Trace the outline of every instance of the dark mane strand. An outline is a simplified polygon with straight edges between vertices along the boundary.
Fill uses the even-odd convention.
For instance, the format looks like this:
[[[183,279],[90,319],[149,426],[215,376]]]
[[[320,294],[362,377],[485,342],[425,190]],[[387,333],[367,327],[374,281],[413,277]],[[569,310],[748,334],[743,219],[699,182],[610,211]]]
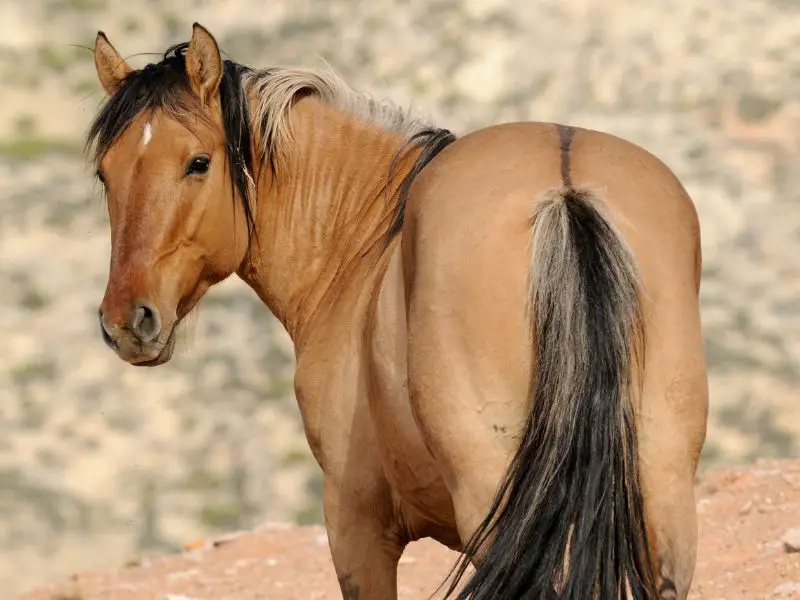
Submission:
[[[401,182],[398,193],[394,219],[389,227],[388,234],[389,239],[394,238],[402,229],[407,201],[411,186],[416,178],[422,171],[439,153],[456,140],[456,136],[451,131],[441,128],[429,128],[418,132],[408,138],[396,155],[389,173],[389,180],[392,180],[399,160],[405,153],[409,145],[421,150],[411,169]]]
[[[248,239],[252,240],[254,236],[255,223],[250,195],[250,183],[255,175],[250,119],[247,96],[243,84],[243,76],[250,72],[250,68],[229,60],[224,60],[223,76],[220,85],[222,116],[226,146],[226,154],[232,183],[238,191],[241,199],[248,228]]]

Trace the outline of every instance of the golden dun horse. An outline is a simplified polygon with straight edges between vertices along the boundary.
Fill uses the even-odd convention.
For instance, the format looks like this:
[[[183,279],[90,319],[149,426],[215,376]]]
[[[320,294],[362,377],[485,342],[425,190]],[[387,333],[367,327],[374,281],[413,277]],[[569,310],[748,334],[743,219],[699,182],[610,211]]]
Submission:
[[[110,275],[99,313],[103,338],[121,359],[135,365],[159,365],[171,359],[176,328],[211,286],[234,273],[249,284],[290,333],[296,349],[296,395],[310,447],[324,472],[324,512],[332,557],[344,599],[380,600],[397,598],[397,563],[407,542],[429,536],[462,553],[447,595],[464,599],[687,598],[696,561],[696,519],[693,478],[706,434],[707,384],[698,303],[701,263],[698,220],[692,201],[668,168],[645,150],[605,133],[548,123],[515,123],[488,127],[461,137],[421,123],[389,104],[374,102],[327,71],[287,68],[252,69],[223,58],[210,32],[195,23],[191,42],[171,47],[159,62],[134,71],[99,32],[94,55],[100,81],[109,97],[94,120],[87,140],[107,195],[111,229]]]

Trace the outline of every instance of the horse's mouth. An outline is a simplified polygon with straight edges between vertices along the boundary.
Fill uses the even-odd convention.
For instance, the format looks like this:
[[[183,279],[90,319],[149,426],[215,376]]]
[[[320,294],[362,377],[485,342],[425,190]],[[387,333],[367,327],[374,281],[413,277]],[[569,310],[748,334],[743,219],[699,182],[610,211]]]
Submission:
[[[171,359],[174,350],[175,342],[175,333],[176,327],[173,326],[166,342],[159,353],[155,358],[143,361],[131,363],[133,366],[142,367],[153,367],[161,365],[167,362]]]

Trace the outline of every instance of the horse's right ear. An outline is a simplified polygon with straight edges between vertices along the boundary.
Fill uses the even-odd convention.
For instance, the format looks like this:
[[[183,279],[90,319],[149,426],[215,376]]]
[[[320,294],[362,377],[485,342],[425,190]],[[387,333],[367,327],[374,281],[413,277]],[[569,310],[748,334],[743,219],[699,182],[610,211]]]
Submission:
[[[96,38],[94,54],[94,60],[98,76],[101,84],[106,92],[109,96],[113,95],[118,89],[123,79],[133,70],[110,43],[103,32],[99,31]]]
[[[210,98],[218,93],[223,73],[223,64],[218,44],[212,34],[203,26],[196,22],[193,25],[193,33],[186,54],[186,71],[192,88],[200,99],[201,104],[205,104]]]

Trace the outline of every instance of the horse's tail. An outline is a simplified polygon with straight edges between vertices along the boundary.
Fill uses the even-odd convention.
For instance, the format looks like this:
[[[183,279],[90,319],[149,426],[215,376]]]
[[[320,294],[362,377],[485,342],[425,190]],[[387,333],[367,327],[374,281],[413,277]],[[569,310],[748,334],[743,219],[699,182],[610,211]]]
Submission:
[[[602,209],[599,199],[590,192],[567,188],[550,192],[537,203],[532,228],[532,254],[529,291],[535,354],[532,383],[532,406],[518,449],[501,484],[490,512],[468,543],[450,594],[463,574],[469,556],[486,543],[486,553],[457,599],[511,599],[618,600],[626,597],[626,587],[634,600],[656,597],[638,465],[637,436],[634,405],[641,379],[644,348],[644,333],[639,281],[634,257]]]

